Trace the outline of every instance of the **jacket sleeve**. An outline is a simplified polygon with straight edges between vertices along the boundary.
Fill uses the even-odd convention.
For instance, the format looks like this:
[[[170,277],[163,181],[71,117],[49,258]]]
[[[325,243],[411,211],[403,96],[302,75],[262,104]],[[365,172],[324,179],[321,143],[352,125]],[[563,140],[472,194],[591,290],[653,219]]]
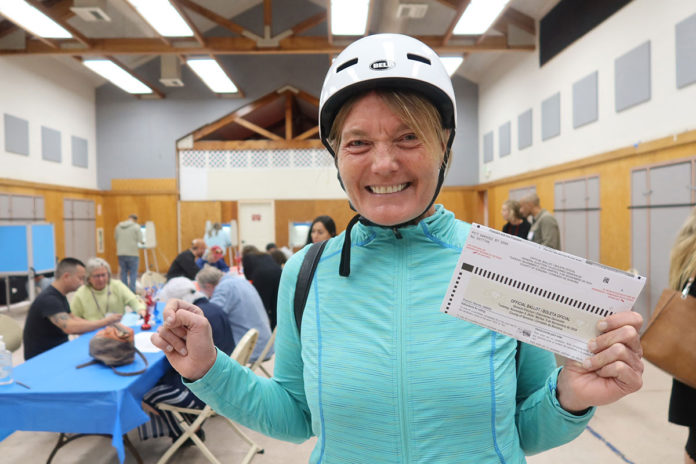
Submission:
[[[561,368],[554,369],[555,361],[552,353],[527,344],[521,344],[521,349],[518,368],[516,421],[522,449],[528,455],[535,454],[566,443],[580,435],[593,415],[596,408],[591,408],[582,415],[575,415],[563,409],[557,399],[556,394],[556,386],[557,378]]]
[[[304,253],[297,253],[286,265],[281,279],[278,302],[278,329],[275,343],[276,355],[273,378],[269,379],[257,376],[247,368],[240,365],[218,350],[216,362],[207,374],[197,381],[185,384],[194,394],[207,403],[217,412],[236,421],[245,426],[277,439],[300,443],[312,436],[311,418],[305,395],[303,379],[303,362],[301,356],[301,346],[294,320],[293,301],[297,275]]]
[[[560,231],[556,219],[549,214],[542,218],[541,219],[539,225],[540,233],[541,231],[542,240],[541,244],[555,249],[560,249]]]
[[[138,298],[126,285],[119,281],[113,281],[118,283],[118,289],[117,291],[120,298],[124,305],[124,310],[126,305],[131,308],[134,312],[138,312],[146,309],[145,303]]]
[[[82,297],[84,293],[78,291],[75,294],[70,304],[70,311],[74,316],[79,317],[85,319],[85,310],[84,303]]]

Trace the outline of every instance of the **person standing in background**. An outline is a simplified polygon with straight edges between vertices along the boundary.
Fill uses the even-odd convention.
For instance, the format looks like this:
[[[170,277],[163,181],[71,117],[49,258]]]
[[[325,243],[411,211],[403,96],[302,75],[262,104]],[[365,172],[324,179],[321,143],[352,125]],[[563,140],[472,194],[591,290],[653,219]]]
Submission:
[[[209,231],[205,234],[204,239],[206,246],[209,248],[216,246],[220,247],[222,250],[224,255],[228,247],[232,246],[229,234],[225,233],[220,223],[216,222],[211,227]]]
[[[527,239],[540,244],[557,250],[561,249],[559,226],[554,216],[545,209],[540,208],[540,199],[536,193],[531,193],[520,199],[520,210],[522,217],[533,216],[530,230],[527,236]]]
[[[336,236],[336,228],[335,223],[331,217],[326,215],[322,215],[314,219],[310,227],[306,243],[307,245],[329,239]]]
[[[503,226],[502,231],[508,234],[514,235],[522,238],[526,240],[531,226],[525,217],[523,217],[520,211],[520,203],[514,200],[508,200],[503,203],[501,210],[502,218],[508,222]]]
[[[142,238],[141,229],[137,221],[137,215],[131,214],[127,219],[119,223],[115,229],[115,237],[120,274],[121,281],[135,294],[136,288],[136,283],[139,265],[139,251],[138,244],[142,243]]]
[[[670,253],[669,284],[670,288],[680,291],[685,287],[689,278],[696,269],[696,208],[693,208],[689,216],[678,233],[676,241]],[[696,390],[674,378],[669,407],[668,420],[672,423],[688,427],[689,433],[685,448],[684,464],[696,464]],[[690,285],[689,294],[696,297],[696,285]]]

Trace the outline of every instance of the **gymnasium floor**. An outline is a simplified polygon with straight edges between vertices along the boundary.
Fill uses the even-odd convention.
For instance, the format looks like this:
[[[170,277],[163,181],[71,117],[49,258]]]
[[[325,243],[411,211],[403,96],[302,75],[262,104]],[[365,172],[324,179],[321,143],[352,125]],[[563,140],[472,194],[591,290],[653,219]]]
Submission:
[[[528,458],[528,464],[619,464],[624,463],[647,464],[680,464],[683,460],[683,448],[687,434],[686,429],[667,423],[666,415],[672,379],[647,362],[643,388],[638,392],[612,405],[599,408],[588,428],[578,439],[562,447]],[[58,437],[57,433],[41,432],[16,432],[0,443],[0,461],[4,464],[29,464],[45,462]],[[96,464],[118,463],[116,452],[110,445],[110,438],[96,437],[85,437],[72,442],[58,452],[53,464],[81,463]],[[254,432],[248,432],[266,451],[253,460],[253,464],[295,464],[306,463],[315,442],[314,438],[300,445],[274,440]],[[231,432],[223,419],[216,417],[205,423],[206,443],[210,449],[222,462],[231,463],[240,462],[246,451],[240,439]],[[165,438],[140,442],[135,431],[130,431],[129,436],[146,463],[155,463],[172,442]],[[195,446],[178,451],[169,462],[173,464],[203,464],[209,462]],[[23,325],[27,307],[14,307],[7,313]],[[15,365],[23,361],[22,348],[13,354]],[[128,453],[125,463],[132,464],[137,461]],[[267,367],[272,368],[272,360]]]

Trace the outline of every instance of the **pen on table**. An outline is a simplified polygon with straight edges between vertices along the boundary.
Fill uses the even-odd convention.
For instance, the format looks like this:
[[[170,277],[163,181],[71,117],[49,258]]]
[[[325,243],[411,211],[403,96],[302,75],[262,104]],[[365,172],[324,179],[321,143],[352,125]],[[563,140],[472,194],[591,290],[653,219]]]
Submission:
[[[28,385],[16,380],[14,380],[15,383],[27,389],[31,389]]]

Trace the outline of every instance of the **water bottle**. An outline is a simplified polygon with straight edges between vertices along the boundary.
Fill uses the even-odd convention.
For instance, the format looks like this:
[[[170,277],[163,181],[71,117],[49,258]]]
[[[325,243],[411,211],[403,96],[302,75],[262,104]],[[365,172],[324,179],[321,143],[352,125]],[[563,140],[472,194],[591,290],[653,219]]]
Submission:
[[[10,384],[13,380],[12,375],[13,364],[12,363],[12,356],[11,351],[7,350],[2,336],[0,334],[0,385]]]

